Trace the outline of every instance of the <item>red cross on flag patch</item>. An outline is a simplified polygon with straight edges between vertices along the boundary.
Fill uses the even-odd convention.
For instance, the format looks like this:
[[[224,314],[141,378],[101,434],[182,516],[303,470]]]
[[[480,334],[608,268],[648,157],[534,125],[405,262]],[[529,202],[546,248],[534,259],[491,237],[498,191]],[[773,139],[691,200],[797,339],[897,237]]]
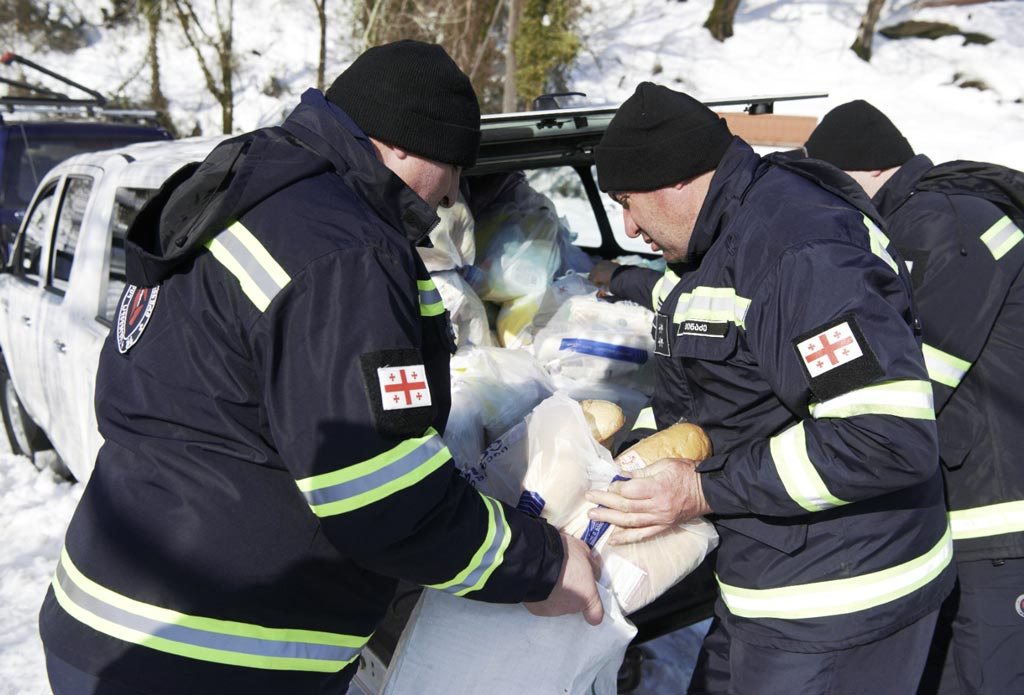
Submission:
[[[379,367],[377,371],[383,410],[397,410],[411,408],[417,408],[431,405],[431,397],[423,363],[390,367]]]
[[[811,377],[817,377],[839,366],[850,362],[863,356],[863,351],[848,322],[844,321],[822,331],[814,336],[806,339],[798,346],[805,365]]]

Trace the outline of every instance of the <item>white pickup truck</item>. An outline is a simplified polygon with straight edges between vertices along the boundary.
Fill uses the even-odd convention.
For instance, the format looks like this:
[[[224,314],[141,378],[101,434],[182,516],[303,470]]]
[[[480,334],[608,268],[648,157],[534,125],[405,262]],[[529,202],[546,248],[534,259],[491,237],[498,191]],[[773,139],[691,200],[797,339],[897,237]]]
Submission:
[[[13,451],[34,459],[38,465],[55,465],[86,481],[101,442],[96,423],[93,400],[97,362],[102,343],[108,333],[125,280],[124,241],[127,226],[144,203],[170,174],[186,163],[202,159],[223,136],[141,144],[69,158],[49,172],[37,188],[20,229],[10,263],[0,275],[0,384],[3,421]],[[52,448],[59,458],[45,454]]]

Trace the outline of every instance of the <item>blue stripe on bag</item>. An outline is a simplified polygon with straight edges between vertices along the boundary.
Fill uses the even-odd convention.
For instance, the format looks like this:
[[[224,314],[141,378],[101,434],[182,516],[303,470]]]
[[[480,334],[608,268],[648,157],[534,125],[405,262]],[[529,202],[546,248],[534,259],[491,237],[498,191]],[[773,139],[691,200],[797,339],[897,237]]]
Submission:
[[[644,364],[648,359],[648,354],[646,350],[642,349],[590,340],[571,338],[565,338],[560,342],[559,349],[585,354],[639,364]]]

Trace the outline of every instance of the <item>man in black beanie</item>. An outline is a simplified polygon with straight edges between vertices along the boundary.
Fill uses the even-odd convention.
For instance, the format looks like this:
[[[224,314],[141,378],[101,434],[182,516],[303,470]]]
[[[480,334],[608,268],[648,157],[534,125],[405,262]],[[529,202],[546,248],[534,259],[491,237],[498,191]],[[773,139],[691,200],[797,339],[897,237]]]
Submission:
[[[848,177],[827,164],[785,156],[759,157],[710,110],[689,96],[646,82],[620,108],[595,152],[600,186],[622,205],[627,234],[645,238],[669,263],[664,275],[637,268],[618,268],[609,280],[611,292],[643,303],[653,310],[658,376],[648,422],[657,430],[685,420],[705,428],[715,454],[700,463],[668,458],[648,467],[641,476],[587,496],[600,505],[590,516],[620,526],[611,543],[642,539],[701,514],[710,517],[721,536],[714,569],[721,594],[688,692],[771,695],[914,692],[920,677],[939,606],[953,585],[952,544],[944,510],[931,391],[918,342],[908,274],[887,242],[871,203]]]
[[[455,347],[440,296],[415,249],[437,222],[436,209],[455,200],[461,167],[473,165],[480,137],[478,102],[468,79],[440,46],[404,41],[369,49],[339,76],[326,95],[311,89],[281,126],[254,131],[223,142],[202,163],[177,171],[140,214],[127,237],[127,282],[116,327],[103,348],[97,380],[97,420],[105,441],[72,523],[39,619],[50,680],[56,695],[345,694],[363,648],[384,617],[399,579],[485,602],[523,603],[540,616],[580,612],[594,625],[603,619],[593,559],[586,544],[474,490],[456,471],[442,436],[450,408],[449,358]]]
[[[1024,564],[1024,429],[1019,425],[1024,406],[1024,376],[1021,355],[1024,333],[1024,174],[996,165],[962,161],[936,165],[914,151],[888,118],[869,103],[859,100],[838,106],[826,115],[805,144],[808,155],[837,165],[863,186],[886,221],[890,237],[910,265],[913,289],[923,325],[925,359],[934,390],[941,458],[958,572],[957,586],[943,606],[919,694],[1024,693]]]

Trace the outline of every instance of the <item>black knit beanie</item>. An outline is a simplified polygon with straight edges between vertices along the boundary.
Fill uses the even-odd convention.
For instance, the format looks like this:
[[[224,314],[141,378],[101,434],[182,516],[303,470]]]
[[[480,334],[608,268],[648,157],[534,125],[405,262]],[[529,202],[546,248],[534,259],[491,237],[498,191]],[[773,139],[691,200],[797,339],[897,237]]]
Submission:
[[[337,78],[326,92],[327,99],[341,107],[367,135],[434,161],[468,167],[475,163],[480,140],[480,111],[476,95],[469,79],[440,45],[410,40],[403,40],[367,49]]]
[[[700,102],[685,94],[648,82],[639,84],[634,94],[620,106],[595,151],[600,188],[605,191],[648,191],[670,186],[716,168],[733,138],[725,121]]]
[[[839,106],[831,110],[814,129],[805,145],[808,156],[828,162],[841,169],[848,171],[860,171],[881,170],[899,166],[915,155],[909,143],[892,122],[880,111],[866,101],[856,100]]]

